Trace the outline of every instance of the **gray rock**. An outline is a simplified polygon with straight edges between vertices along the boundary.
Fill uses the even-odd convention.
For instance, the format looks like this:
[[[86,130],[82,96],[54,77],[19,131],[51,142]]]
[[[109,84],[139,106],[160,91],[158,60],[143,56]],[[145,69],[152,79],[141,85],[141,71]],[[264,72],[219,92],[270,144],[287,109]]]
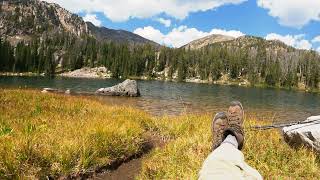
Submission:
[[[302,146],[310,148],[317,151],[318,152],[320,152],[320,116],[312,116],[307,119],[304,124],[295,125],[287,127],[284,127],[282,130],[284,138],[284,139],[287,143],[293,147],[297,148]]]
[[[71,90],[69,89],[68,88],[65,92],[65,94],[71,95],[69,94],[71,94]]]
[[[138,88],[137,83],[135,80],[130,80],[128,79],[123,82],[117,85],[111,87],[98,89],[96,92],[96,94],[100,95],[113,96],[123,96],[136,97],[140,96],[140,92]]]

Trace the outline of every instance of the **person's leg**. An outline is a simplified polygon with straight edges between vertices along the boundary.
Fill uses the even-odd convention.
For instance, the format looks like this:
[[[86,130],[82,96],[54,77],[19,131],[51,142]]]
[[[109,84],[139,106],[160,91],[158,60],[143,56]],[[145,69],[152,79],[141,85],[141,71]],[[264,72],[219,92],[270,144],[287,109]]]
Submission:
[[[229,134],[228,136],[219,147],[209,154],[208,158],[204,162],[201,170],[199,175],[199,179],[218,179],[216,180],[223,179],[262,179],[261,175],[254,169],[245,163],[244,156],[242,152],[238,150],[237,141],[235,137]]]
[[[212,127],[213,139],[214,137],[213,150],[214,150],[207,158],[203,164],[202,168],[199,175],[199,179],[262,179],[261,175],[255,170],[249,166],[245,163],[243,153],[238,149],[242,149],[244,140],[243,133],[243,109],[241,103],[237,102],[233,102],[230,107],[227,114],[225,113],[218,113],[215,117],[213,121]]]

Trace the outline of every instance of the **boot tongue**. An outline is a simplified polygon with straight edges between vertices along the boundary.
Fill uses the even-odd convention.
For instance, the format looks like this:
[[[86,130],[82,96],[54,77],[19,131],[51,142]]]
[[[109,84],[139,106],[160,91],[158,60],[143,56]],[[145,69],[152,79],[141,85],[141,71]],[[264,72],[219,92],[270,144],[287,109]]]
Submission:
[[[237,113],[240,112],[238,113],[242,112],[242,111],[241,107],[237,106],[232,106],[234,107],[230,107],[229,110],[230,113]]]
[[[237,107],[230,107],[229,111],[232,115],[233,114],[237,112]]]

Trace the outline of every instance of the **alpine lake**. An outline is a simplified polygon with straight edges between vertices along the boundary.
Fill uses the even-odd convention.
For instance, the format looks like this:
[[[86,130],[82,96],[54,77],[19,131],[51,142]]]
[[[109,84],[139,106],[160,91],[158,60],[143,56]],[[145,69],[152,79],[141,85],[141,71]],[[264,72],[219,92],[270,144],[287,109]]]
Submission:
[[[271,120],[275,122],[287,122],[305,120],[307,117],[320,114],[320,94],[316,93],[310,93],[288,90],[284,90],[269,88],[261,88],[230,86],[207,84],[185,83],[154,81],[150,80],[146,81],[139,80],[138,85],[140,90],[141,96],[136,98],[101,96],[90,96],[110,105],[131,106],[142,110],[156,116],[175,116],[186,113],[193,113],[197,114],[208,113],[214,114],[220,111],[226,111],[229,103],[233,100],[238,100],[242,102],[247,116],[253,117],[259,120]],[[98,89],[115,85],[123,81],[119,79],[91,79],[69,78],[57,77],[53,78],[39,77],[26,77],[0,76],[0,88],[11,88],[36,89],[40,91],[44,88],[53,88],[61,90],[69,89],[74,92],[79,92],[85,94],[93,93]]]

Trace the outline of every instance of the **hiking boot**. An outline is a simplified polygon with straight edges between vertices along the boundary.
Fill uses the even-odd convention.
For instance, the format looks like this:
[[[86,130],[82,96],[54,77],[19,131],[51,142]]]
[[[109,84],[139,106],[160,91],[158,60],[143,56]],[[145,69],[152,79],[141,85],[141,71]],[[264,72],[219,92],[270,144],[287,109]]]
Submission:
[[[243,126],[244,118],[244,112],[242,104],[238,101],[233,101],[231,103],[227,113],[228,124],[228,128],[224,131],[223,137],[225,138],[230,134],[236,137],[239,146],[238,147],[239,151],[240,150],[243,148],[244,142],[244,130]]]
[[[224,135],[224,133],[228,126],[227,114],[225,112],[221,112],[216,114],[212,122],[212,132],[213,138],[212,151],[219,147],[225,138]]]

